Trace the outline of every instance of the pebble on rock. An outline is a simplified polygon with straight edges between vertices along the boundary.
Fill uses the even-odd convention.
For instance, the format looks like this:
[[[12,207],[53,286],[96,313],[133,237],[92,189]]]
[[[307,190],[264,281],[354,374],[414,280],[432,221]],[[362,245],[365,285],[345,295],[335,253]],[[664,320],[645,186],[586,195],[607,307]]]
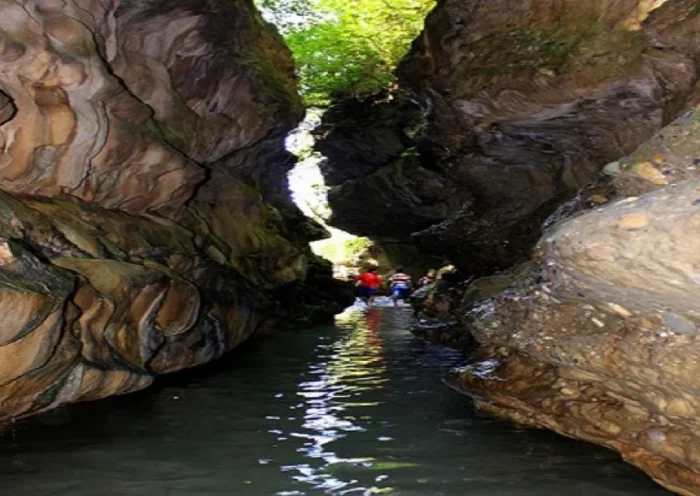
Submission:
[[[633,213],[625,216],[621,219],[618,225],[621,229],[632,230],[640,229],[645,227],[649,224],[649,220],[647,215],[643,213]]]
[[[697,326],[691,321],[685,317],[677,314],[670,313],[664,315],[663,318],[664,322],[675,332],[679,334],[689,334],[697,332]]]
[[[639,176],[654,184],[660,185],[664,185],[668,184],[666,177],[656,168],[649,162],[643,162],[636,164],[633,168],[634,173]]]

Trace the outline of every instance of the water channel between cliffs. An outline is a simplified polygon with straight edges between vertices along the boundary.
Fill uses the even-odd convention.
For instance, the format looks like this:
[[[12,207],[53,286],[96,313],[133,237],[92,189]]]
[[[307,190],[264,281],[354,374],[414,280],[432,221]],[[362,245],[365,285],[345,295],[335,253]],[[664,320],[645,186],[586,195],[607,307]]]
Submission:
[[[457,496],[668,495],[642,473],[622,463],[615,453],[543,432],[526,430],[492,419],[474,410],[469,400],[440,384],[441,374],[464,359],[457,352],[425,344],[407,331],[412,322],[411,309],[382,307],[370,310],[354,307],[338,317],[336,325],[277,335],[242,347],[217,364],[163,381],[159,387],[137,394],[71,407],[17,423],[0,438],[0,487],[2,496],[169,496],[248,495],[255,496],[348,495]]]

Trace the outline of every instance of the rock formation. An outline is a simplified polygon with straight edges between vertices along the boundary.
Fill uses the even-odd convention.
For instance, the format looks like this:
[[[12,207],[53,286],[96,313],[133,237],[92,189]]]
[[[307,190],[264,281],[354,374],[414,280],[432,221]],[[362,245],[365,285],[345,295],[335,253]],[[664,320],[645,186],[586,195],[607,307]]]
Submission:
[[[250,1],[190,0],[74,0],[0,1],[0,316],[0,421],[69,403],[133,391],[151,384],[155,376],[213,360],[251,336],[299,322],[319,321],[341,308],[348,295],[332,281],[330,267],[310,253],[307,241],[324,236],[322,229],[304,217],[289,200],[285,175],[295,162],[282,147],[285,135],[303,115],[290,54],[278,35],[264,23]]]
[[[597,177],[602,166],[629,153],[693,104],[698,81],[697,4],[694,0],[613,0],[598,2],[539,0],[531,3],[518,0],[443,0],[428,18],[426,28],[398,70],[402,91],[393,95],[378,95],[359,102],[341,102],[326,116],[318,134],[318,149],[330,158],[323,169],[332,188],[329,197],[334,212],[333,223],[342,229],[399,245],[393,252],[410,251],[448,259],[470,274],[484,275],[526,259],[539,237],[543,221],[560,205]]]
[[[472,364],[449,374],[447,384],[473,397],[482,409],[526,425],[543,428],[612,448],[673,492],[700,495],[700,438],[698,377],[700,373],[700,268],[698,228],[700,210],[700,110],[692,110],[698,102],[700,11],[696,0],[613,0],[605,2],[443,0],[429,17],[425,31],[399,69],[401,92],[336,103],[317,132],[319,150],[328,157],[324,172],[332,188],[330,198],[336,226],[456,263],[463,282],[445,281],[417,298],[424,324],[415,332],[431,340],[474,351]],[[487,275],[465,285],[469,275]]]
[[[466,332],[480,344],[473,364],[452,373],[447,382],[476,398],[480,407],[499,415],[530,426],[549,428],[566,435],[601,444],[620,451],[626,460],[640,467],[666,487],[681,494],[700,495],[699,412],[698,376],[700,372],[700,304],[700,251],[697,233],[700,215],[700,111],[687,114],[628,157],[605,168],[615,177],[618,198],[605,205],[550,228],[538,245],[534,262],[525,266],[499,289],[478,299],[464,298],[459,320],[442,339],[449,341]]]

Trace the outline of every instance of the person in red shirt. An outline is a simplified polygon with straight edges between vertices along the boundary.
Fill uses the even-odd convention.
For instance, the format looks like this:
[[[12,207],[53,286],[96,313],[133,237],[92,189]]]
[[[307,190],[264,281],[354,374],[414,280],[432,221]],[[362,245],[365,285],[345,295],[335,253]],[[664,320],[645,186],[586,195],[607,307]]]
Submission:
[[[382,283],[382,278],[377,273],[377,267],[370,267],[367,271],[361,274],[355,279],[355,283],[358,287],[358,295],[361,300],[371,307],[377,294],[378,290]]]

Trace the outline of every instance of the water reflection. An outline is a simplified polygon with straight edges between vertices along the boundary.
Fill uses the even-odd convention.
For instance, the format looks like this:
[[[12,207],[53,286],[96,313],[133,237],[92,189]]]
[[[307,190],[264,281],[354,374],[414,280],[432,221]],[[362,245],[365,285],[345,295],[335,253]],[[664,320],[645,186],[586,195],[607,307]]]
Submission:
[[[329,496],[389,494],[399,496],[655,496],[667,494],[638,471],[622,463],[616,454],[547,433],[520,429],[479,414],[469,400],[442,385],[440,376],[463,359],[457,351],[427,345],[406,331],[413,322],[410,308],[393,308],[387,300],[388,308],[354,308],[338,318],[337,325],[280,334],[247,346],[214,365],[160,382],[159,386],[143,393],[86,404],[20,422],[0,437],[0,485],[3,495],[24,496]]]
[[[316,352],[324,360],[309,366],[309,374],[313,379],[300,382],[297,395],[304,399],[305,406],[304,419],[301,432],[293,432],[289,435],[306,440],[304,444],[298,451],[303,454],[305,459],[319,460],[324,463],[316,468],[308,463],[282,467],[282,471],[297,471],[294,480],[306,483],[315,489],[336,494],[351,494],[345,490],[358,481],[351,479],[343,480],[333,474],[336,466],[369,467],[374,459],[370,457],[351,458],[338,455],[333,448],[333,443],[353,433],[367,432],[354,413],[354,409],[378,407],[382,403],[378,401],[363,401],[363,391],[380,391],[386,380],[387,364],[379,328],[383,313],[375,308],[363,310],[353,309],[337,317],[337,324],[347,332],[342,338],[330,343],[317,345]],[[380,488],[372,487],[361,490],[367,494],[379,494]],[[278,495],[285,496],[291,493],[282,490]],[[370,419],[371,415],[363,414],[362,420]]]

